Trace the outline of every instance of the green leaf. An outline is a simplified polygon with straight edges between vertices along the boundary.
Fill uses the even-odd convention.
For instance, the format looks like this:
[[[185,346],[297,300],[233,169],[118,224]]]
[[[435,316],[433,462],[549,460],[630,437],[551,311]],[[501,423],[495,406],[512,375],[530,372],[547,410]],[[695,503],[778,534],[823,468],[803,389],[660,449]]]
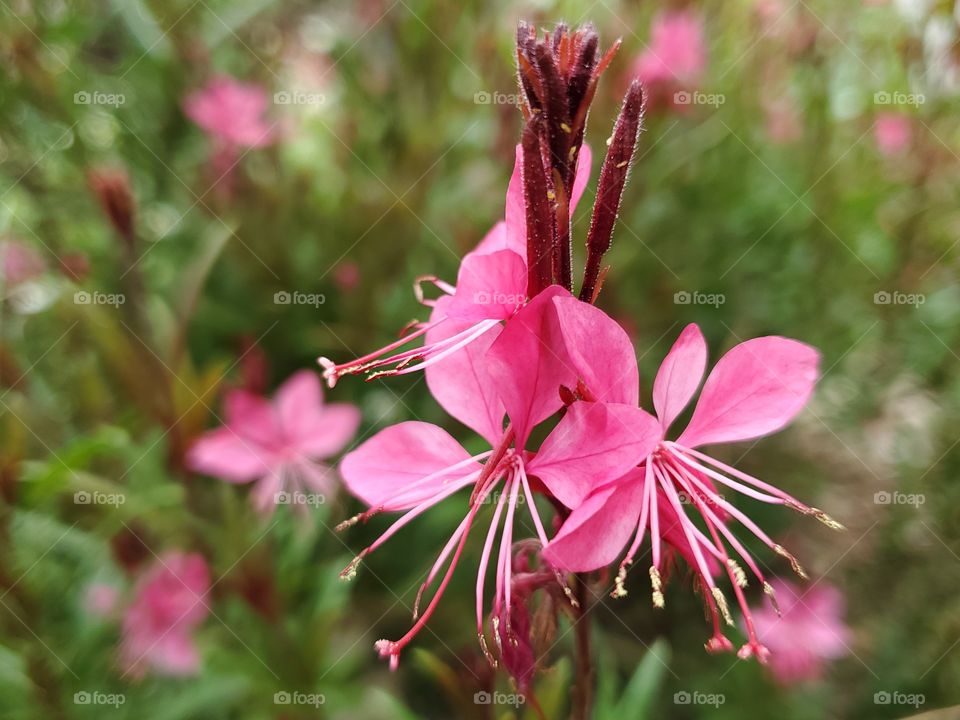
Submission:
[[[670,654],[669,647],[665,640],[659,638],[648,650],[629,681],[614,711],[610,715],[598,716],[597,720],[612,720],[629,717],[635,720],[642,720],[647,717],[668,666]]]

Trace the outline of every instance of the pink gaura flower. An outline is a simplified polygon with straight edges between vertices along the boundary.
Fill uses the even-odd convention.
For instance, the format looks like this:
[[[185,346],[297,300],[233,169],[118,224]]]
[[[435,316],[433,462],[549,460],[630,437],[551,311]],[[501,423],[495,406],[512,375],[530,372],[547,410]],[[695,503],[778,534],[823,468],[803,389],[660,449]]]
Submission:
[[[815,584],[808,590],[779,579],[771,581],[779,600],[781,616],[768,606],[756,609],[753,618],[757,633],[761,641],[771,652],[769,668],[775,679],[783,685],[792,685],[818,679],[822,676],[826,663],[849,653],[850,632],[843,619],[845,602],[840,591],[829,585]]]
[[[504,220],[497,223],[476,248],[462,259],[455,286],[433,276],[423,276],[417,279],[414,292],[420,303],[432,309],[429,321],[412,323],[400,339],[353,361],[338,365],[324,357],[319,358],[328,387],[334,387],[339,378],[345,375],[369,373],[368,379],[389,375],[400,375],[415,372],[439,363],[480,338],[514,315],[527,301],[526,222],[521,172],[523,151],[517,145],[515,167],[508,187]],[[571,217],[589,179],[592,156],[588,146],[584,144],[580,151],[569,205]],[[423,283],[432,283],[442,293],[437,299],[426,299],[422,290]],[[400,349],[425,335],[425,344],[406,350]],[[450,332],[450,327],[457,327],[457,332]]]
[[[698,14],[688,11],[662,13],[653,20],[649,45],[634,63],[633,74],[647,86],[665,85],[687,87],[695,86],[699,81],[706,67],[707,60],[702,18]]]
[[[272,401],[242,389],[231,390],[225,397],[225,425],[201,436],[187,454],[187,464],[192,470],[236,483],[257,482],[252,497],[254,505],[262,512],[272,512],[282,493],[294,494],[309,491],[327,494],[333,489],[333,470],[322,462],[340,452],[354,437],[360,422],[360,411],[355,406],[340,403],[324,404],[321,383],[315,373],[304,370],[293,375],[277,391]]]
[[[150,670],[165,675],[183,676],[197,673],[200,666],[200,658],[192,634],[208,615],[209,609],[204,599],[210,589],[210,575],[206,561],[200,554],[167,553],[155,563],[138,582],[133,601],[125,612],[122,628],[123,635],[120,651],[120,660],[127,673],[140,678]]]
[[[426,367],[427,384],[440,406],[487,441],[491,449],[472,456],[442,428],[423,422],[405,422],[385,429],[343,458],[340,470],[348,489],[371,508],[340,526],[344,527],[384,511],[405,513],[372,544],[361,552],[341,575],[352,579],[361,560],[426,510],[466,488],[472,488],[465,517],[444,546],[419,593],[430,587],[448,560],[447,568],[429,605],[408,633],[396,641],[380,640],[377,651],[396,668],[401,651],[427,622],[448,584],[479,511],[489,502],[495,506],[483,546],[476,584],[476,617],[478,637],[488,659],[495,662],[486,645],[484,626],[484,590],[487,572],[498,531],[501,538],[494,562],[495,582],[492,621],[497,646],[517,640],[512,623],[512,564],[513,528],[518,505],[526,505],[541,547],[547,544],[546,530],[534,501],[534,491],[543,490],[568,507],[577,507],[595,483],[609,482],[621,476],[635,463],[635,457],[648,454],[659,437],[655,418],[636,407],[636,388],[620,382],[621,370],[609,355],[597,368],[584,363],[596,392],[615,400],[630,399],[633,404],[575,403],[532,454],[526,448],[532,429],[562,408],[559,387],[577,385],[572,354],[583,358],[589,349],[563,343],[564,321],[558,310],[560,300],[574,304],[588,319],[604,313],[573,298],[565,289],[551,285],[509,319],[504,328],[494,327],[442,363]],[[456,335],[466,320],[432,328],[433,333]],[[603,348],[609,324],[589,339]],[[612,331],[624,333],[614,322]]]
[[[912,124],[908,116],[897,112],[883,112],[876,117],[874,125],[874,138],[878,149],[884,156],[893,156],[898,155],[908,148],[912,138]]]
[[[272,144],[277,139],[276,124],[267,122],[265,116],[269,101],[268,92],[259,85],[240,82],[229,76],[220,76],[213,79],[203,88],[188,95],[183,104],[185,115],[211,136],[219,147],[240,148],[256,148]]]
[[[706,645],[711,652],[733,648],[720,629],[720,616],[729,624],[734,623],[716,579],[718,568],[727,573],[744,616],[749,639],[738,654],[766,659],[767,651],[758,640],[743,593],[748,577],[728,551],[727,544],[743,560],[769,595],[773,592],[753,558],[726,524],[733,519],[767,546],[787,558],[798,573],[804,573],[793,556],[767,536],[756,523],[717,492],[715,484],[765,503],[780,504],[816,517],[832,527],[840,526],[817,508],[810,508],[781,490],[698,451],[698,447],[753,439],[782,429],[805,407],[817,378],[819,356],[815,349],[797,341],[779,337],[761,337],[738,344],[719,360],[707,379],[688,425],[674,442],[666,438],[668,429],[692,399],[703,378],[707,360],[707,345],[697,325],[689,325],[681,334],[660,367],[653,386],[653,399],[658,419],[658,441],[648,455],[634,457],[636,467],[611,484],[597,483],[594,491],[571,514],[543,554],[547,561],[564,570],[580,572],[603,567],[613,562],[634,535],[620,567],[614,596],[625,595],[624,579],[649,527],[653,559],[649,570],[655,607],[663,607],[661,544],[667,542],[688,561],[705,590],[704,597],[713,620],[714,635]],[[706,535],[688,515],[685,505],[699,515],[707,531]],[[596,333],[595,325],[582,323],[585,338]],[[635,362],[630,368],[630,385],[635,384]],[[566,308],[562,314],[571,317],[573,308]],[[578,340],[568,332],[566,342]]]

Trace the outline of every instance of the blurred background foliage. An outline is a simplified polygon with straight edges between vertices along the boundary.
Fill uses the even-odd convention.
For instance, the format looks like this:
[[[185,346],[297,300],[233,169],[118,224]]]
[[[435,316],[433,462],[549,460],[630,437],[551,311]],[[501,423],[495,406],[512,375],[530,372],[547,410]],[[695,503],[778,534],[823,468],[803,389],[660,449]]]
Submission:
[[[776,508],[758,508],[759,523],[802,557],[813,579],[842,589],[854,639],[821,681],[782,689],[757,665],[702,652],[709,631],[682,572],[671,583],[665,612],[652,612],[645,586],[597,609],[599,717],[874,718],[907,716],[915,708],[875,704],[875,692],[921,693],[923,712],[959,704],[960,568],[958,237],[960,233],[957,10],[945,1],[654,3],[635,2],[360,0],[351,3],[253,0],[4,0],[0,5],[0,238],[36,250],[46,268],[23,284],[4,277],[0,340],[0,715],[4,718],[492,718],[493,707],[473,704],[474,692],[508,685],[491,674],[475,644],[469,574],[459,574],[430,626],[393,676],[370,649],[374,640],[405,632],[416,588],[457,518],[455,508],[439,509],[406,530],[400,545],[373,557],[351,585],[340,583],[337,571],[386,524],[379,519],[339,537],[330,529],[357,508],[341,496],[301,517],[285,510],[263,519],[247,503],[247,489],[185,472],[182,453],[199,431],[220,422],[222,391],[240,385],[273,387],[320,355],[348,358],[382,344],[419,311],[410,284],[421,273],[453,279],[459,260],[500,216],[520,121],[515,106],[497,99],[514,92],[512,42],[516,20],[595,22],[606,45],[623,36],[624,45],[599,90],[587,141],[602,150],[635,57],[645,49],[653,15],[669,6],[703,14],[708,64],[695,89],[724,99],[712,104],[652,102],[599,304],[629,327],[640,356],[646,398],[656,365],[686,322],[701,324],[715,357],[741,339],[764,334],[793,336],[822,349],[825,374],[811,408],[787,433],[720,456],[829,511],[849,528],[841,535]],[[204,670],[195,678],[131,680],[116,667],[117,622],[92,616],[84,603],[88,586],[102,582],[127,592],[139,567],[174,549],[202,552],[212,567],[211,615],[198,631]],[[183,97],[221,73],[279,92],[322,94],[322,103],[269,105],[280,139],[270,146],[243,151],[226,177],[211,162],[211,141],[183,115]],[[358,442],[393,421],[416,418],[444,422],[421,377],[381,382],[344,381],[328,396],[360,405],[365,419]],[[136,202],[136,237],[124,243],[101,210],[90,175],[105,168],[125,171]],[[570,676],[567,624],[563,621],[536,691],[549,717],[563,717]],[[894,111],[908,135],[891,153],[877,120]],[[320,708],[275,705],[274,692],[324,693]],[[76,704],[75,692],[124,693],[117,709]],[[724,693],[718,708],[677,705],[675,692]],[[124,493],[120,507],[77,504],[75,492]],[[320,306],[277,304],[275,292],[322,293]],[[81,304],[76,292],[124,294],[122,306]],[[923,494],[920,505],[877,503],[876,492]],[[592,185],[577,217],[578,252],[592,200]],[[80,93],[123,96],[115,105],[82,102]],[[884,95],[923,101],[884,105]]]

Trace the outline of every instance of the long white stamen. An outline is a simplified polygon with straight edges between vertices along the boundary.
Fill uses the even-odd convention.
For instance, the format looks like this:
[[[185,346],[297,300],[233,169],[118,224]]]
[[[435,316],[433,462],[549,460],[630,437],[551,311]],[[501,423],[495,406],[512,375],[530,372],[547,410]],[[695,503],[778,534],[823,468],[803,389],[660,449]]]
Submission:
[[[702,576],[707,582],[712,592],[716,584],[703,555],[699,543],[691,531],[692,522],[687,517],[672,485],[657,465],[654,465],[653,470],[668,500],[678,516],[681,527],[694,554],[695,559]]]
[[[517,498],[520,484],[515,471],[509,479],[510,495],[507,507],[507,513],[501,538],[500,555],[503,575],[502,580],[502,591],[498,590],[498,597],[495,603],[495,614],[500,606],[500,596],[504,603],[502,607],[506,620],[506,630],[508,638],[511,633],[511,608],[512,550],[513,524]],[[507,492],[506,486],[503,492]]]
[[[712,523],[723,535],[756,576],[761,584],[765,583],[765,578],[753,558],[723,521],[716,515],[710,507],[710,503],[716,504],[716,499],[713,494],[706,495],[709,502],[703,502],[697,490],[688,481],[688,476],[677,468],[676,476],[686,492],[698,503],[697,507],[708,523]]]
[[[656,482],[653,467],[652,455],[647,457],[645,464],[645,478],[644,480],[648,494],[648,500],[650,511],[651,543],[652,561],[654,567],[659,568],[661,556],[661,542],[659,530],[659,517],[656,493]]]
[[[462,478],[447,489],[423,501],[407,512],[397,520],[379,537],[369,546],[360,552],[340,574],[341,579],[348,581],[353,579],[356,575],[356,570],[363,558],[376,550],[407,524],[428,509],[472,483],[479,475],[478,471]]]
[[[729,478],[706,467],[683,455],[682,453],[668,446],[667,451],[671,457],[676,458],[685,465],[703,473],[726,486],[754,499],[770,504],[776,504],[781,505],[787,502],[783,497],[776,497],[760,492]]]
[[[367,377],[368,381],[384,376],[403,375],[424,369],[444,359],[474,341],[493,327],[499,325],[499,320],[485,320],[476,324],[473,328],[440,342],[429,348],[419,348],[424,351],[404,359],[408,362],[423,357],[422,361],[411,365],[403,364],[392,370],[384,370],[372,373]],[[377,366],[390,363],[387,361],[378,361]],[[443,350],[437,349],[443,345]]]
[[[426,579],[421,585],[414,603],[413,616],[414,621],[418,616],[419,612],[419,608],[423,594],[430,586],[459,540],[469,523],[469,519],[466,515],[463,520],[454,533],[450,537],[431,569]]]
[[[483,599],[485,580],[493,545],[506,497],[505,493],[501,493],[498,499],[494,514],[489,527],[482,551],[477,578],[476,591],[477,632],[483,635]]]
[[[674,450],[694,457],[717,468],[723,472],[727,473],[772,495],[801,507],[808,507],[781,489],[743,472],[694,449],[680,446],[675,443],[667,443]]]

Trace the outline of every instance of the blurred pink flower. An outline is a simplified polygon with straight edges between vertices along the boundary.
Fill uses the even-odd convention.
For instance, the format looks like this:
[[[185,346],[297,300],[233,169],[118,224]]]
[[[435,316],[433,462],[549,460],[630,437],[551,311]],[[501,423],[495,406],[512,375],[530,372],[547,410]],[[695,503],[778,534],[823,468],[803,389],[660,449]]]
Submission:
[[[781,617],[772,607],[764,606],[754,611],[753,618],[757,633],[764,645],[770,650],[769,667],[776,680],[785,686],[817,679],[821,676],[826,662],[847,654],[850,632],[843,620],[845,602],[842,595],[835,587],[820,585],[805,589],[779,579],[771,581],[780,604]]]
[[[201,660],[192,635],[194,629],[208,616],[209,610],[204,599],[210,588],[210,576],[207,562],[201,555],[173,552],[165,555],[154,564],[138,582],[133,601],[125,612],[120,657],[121,663],[127,672],[135,677],[142,677],[150,670],[166,675],[190,675],[198,672]]]
[[[874,127],[874,136],[878,151],[887,156],[898,155],[909,146],[912,136],[912,124],[908,116],[897,112],[886,112],[878,115],[875,120]]]
[[[43,273],[46,268],[43,258],[33,247],[16,240],[2,240],[0,244],[0,279],[4,288],[11,287],[32,279]]]
[[[269,124],[264,116],[269,102],[267,91],[259,85],[240,82],[228,76],[219,76],[210,81],[207,86],[188,95],[183,104],[185,114],[196,124],[209,134],[222,146],[255,148],[271,144],[277,139],[276,124]]]
[[[113,613],[117,606],[119,598],[119,592],[115,587],[100,583],[94,583],[87,590],[85,606],[89,613],[97,617],[106,617]]]
[[[688,11],[659,14],[653,21],[649,46],[637,59],[634,66],[634,73],[646,86],[662,84],[689,86],[697,84],[706,67],[707,62],[702,19],[698,14]]]
[[[332,490],[333,470],[320,462],[340,452],[353,439],[360,422],[360,409],[348,404],[324,404],[321,383],[315,373],[304,370],[293,375],[278,389],[272,401],[242,389],[232,390],[225,397],[225,425],[205,434],[197,440],[188,453],[187,464],[192,470],[236,483],[258,482],[253,494],[254,505],[262,512],[271,512],[277,503],[291,502],[299,506],[304,505],[294,496],[308,490],[326,494]]]

